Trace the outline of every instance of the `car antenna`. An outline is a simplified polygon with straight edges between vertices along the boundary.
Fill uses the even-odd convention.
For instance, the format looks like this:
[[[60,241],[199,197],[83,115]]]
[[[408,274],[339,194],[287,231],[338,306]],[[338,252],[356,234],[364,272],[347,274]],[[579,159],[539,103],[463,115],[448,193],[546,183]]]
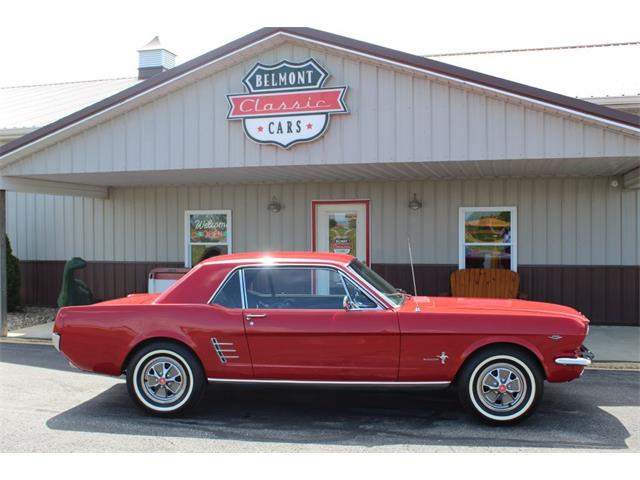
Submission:
[[[408,248],[410,264],[413,283],[414,296],[417,296],[417,290],[416,283],[415,274],[412,256],[412,251],[411,246],[410,237],[407,238],[408,244]]]

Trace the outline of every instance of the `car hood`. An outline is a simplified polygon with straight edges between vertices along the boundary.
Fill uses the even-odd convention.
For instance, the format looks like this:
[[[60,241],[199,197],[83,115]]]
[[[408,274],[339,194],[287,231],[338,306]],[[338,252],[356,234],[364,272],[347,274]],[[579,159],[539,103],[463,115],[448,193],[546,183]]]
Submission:
[[[447,311],[483,311],[492,312],[498,314],[503,313],[514,314],[512,313],[534,314],[580,318],[581,320],[588,321],[581,313],[574,309],[567,306],[549,303],[516,299],[478,298],[466,297],[410,297],[409,301],[404,304],[410,308],[409,303],[416,305],[422,310],[433,309]]]

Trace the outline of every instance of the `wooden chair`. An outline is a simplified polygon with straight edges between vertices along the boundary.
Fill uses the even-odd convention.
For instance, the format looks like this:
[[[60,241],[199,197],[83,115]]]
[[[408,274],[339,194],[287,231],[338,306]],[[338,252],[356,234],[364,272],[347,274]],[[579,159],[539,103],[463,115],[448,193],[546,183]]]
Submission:
[[[450,277],[451,295],[455,297],[472,297],[495,298],[524,298],[519,295],[520,277],[518,273],[505,269],[483,269],[476,268],[472,269],[459,270],[452,273]]]

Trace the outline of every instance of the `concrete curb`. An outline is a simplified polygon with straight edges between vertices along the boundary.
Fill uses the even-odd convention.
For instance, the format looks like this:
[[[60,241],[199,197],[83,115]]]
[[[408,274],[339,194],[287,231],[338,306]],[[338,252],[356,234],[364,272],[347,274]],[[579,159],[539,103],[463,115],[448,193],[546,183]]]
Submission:
[[[594,362],[586,369],[591,370],[613,370],[636,371],[640,371],[640,363],[636,362],[613,362],[604,361],[600,362]]]
[[[45,345],[49,345],[53,346],[52,341],[45,339],[26,338],[10,337],[0,337],[0,343],[17,344],[26,344]]]

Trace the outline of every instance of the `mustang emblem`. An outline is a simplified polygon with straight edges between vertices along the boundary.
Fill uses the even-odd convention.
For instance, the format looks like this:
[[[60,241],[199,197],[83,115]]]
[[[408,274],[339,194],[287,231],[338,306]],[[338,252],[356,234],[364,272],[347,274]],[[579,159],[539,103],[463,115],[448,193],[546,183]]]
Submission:
[[[424,361],[438,361],[438,360],[444,365],[449,357],[445,354],[447,353],[443,351],[440,355],[433,357],[423,358]]]

